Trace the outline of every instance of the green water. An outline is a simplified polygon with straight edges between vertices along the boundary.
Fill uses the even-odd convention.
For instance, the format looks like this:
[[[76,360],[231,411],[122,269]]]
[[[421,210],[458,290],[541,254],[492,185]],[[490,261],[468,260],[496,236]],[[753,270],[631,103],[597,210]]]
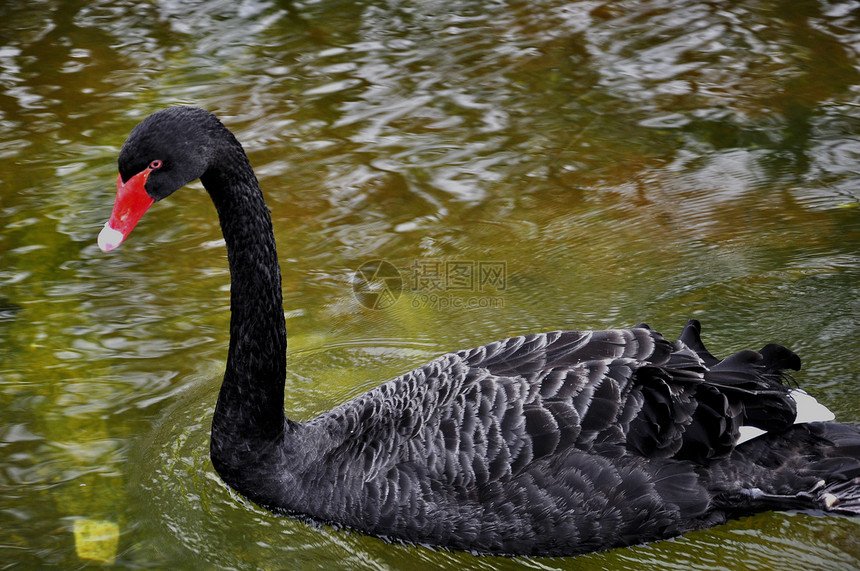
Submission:
[[[47,1],[0,5],[0,497],[0,568],[98,567],[100,557],[121,568],[330,569],[537,568],[632,569],[844,569],[860,567],[860,521],[798,514],[764,514],[666,542],[572,559],[499,559],[408,546],[270,515],[229,492],[208,461],[208,428],[228,343],[229,275],[214,208],[199,183],[154,206],[120,250],[102,255],[94,241],[114,202],[117,151],[130,130],[146,114],[172,104],[195,104],[216,112],[245,145],[272,210],[282,268],[289,343],[286,409],[294,419],[308,418],[440,353],[530,331],[627,326],[643,321],[673,337],[690,316],[703,320],[705,340],[716,354],[780,341],[805,360],[797,381],[845,421],[860,422],[860,294],[860,50],[860,11],[851,3],[789,2],[333,1]],[[400,273],[399,297],[369,310],[354,293],[356,269],[373,260],[386,260]]]

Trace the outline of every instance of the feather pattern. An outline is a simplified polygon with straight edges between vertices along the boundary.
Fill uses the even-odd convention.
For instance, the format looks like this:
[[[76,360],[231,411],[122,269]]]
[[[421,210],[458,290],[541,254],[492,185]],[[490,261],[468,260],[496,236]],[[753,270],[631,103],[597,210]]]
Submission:
[[[546,554],[572,554],[675,535],[755,510],[752,506],[804,505],[808,509],[825,509],[824,493],[798,501],[796,491],[812,491],[827,471],[802,469],[792,475],[801,485],[800,489],[773,481],[790,478],[784,471],[775,477],[771,466],[754,455],[735,451],[741,428],[749,423],[779,434],[792,430],[795,406],[779,367],[786,364],[746,350],[721,361],[710,358],[699,338],[699,323],[691,320],[684,333],[692,347],[681,340],[671,343],[645,325],[633,329],[583,332],[561,331],[516,337],[469,350],[446,354],[295,428],[299,431],[325,434],[324,455],[309,467],[310,476],[301,484],[313,490],[314,502],[298,509],[323,521],[334,521],[378,535],[483,552]],[[749,490],[769,490],[770,500],[743,495]],[[737,483],[734,492],[714,475],[724,476]],[[851,433],[860,445],[860,433],[852,427]],[[823,459],[828,453],[810,448]],[[775,496],[791,489],[792,496]]]

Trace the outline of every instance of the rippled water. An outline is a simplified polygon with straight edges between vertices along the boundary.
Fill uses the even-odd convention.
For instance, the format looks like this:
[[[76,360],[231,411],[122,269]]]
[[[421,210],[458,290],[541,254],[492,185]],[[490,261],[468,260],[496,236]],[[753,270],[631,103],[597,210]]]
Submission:
[[[671,337],[690,316],[704,321],[706,342],[719,354],[774,341],[791,346],[805,361],[797,380],[846,421],[860,421],[860,375],[857,371],[860,267],[860,11],[854,2],[533,2],[217,1],[46,1],[0,5],[0,345],[0,561],[3,567],[74,567],[105,558],[124,568],[485,568],[844,569],[860,566],[858,521],[797,514],[763,514],[670,541],[569,560],[487,558],[402,545],[271,515],[233,495],[216,477],[208,460],[208,428],[228,343],[229,275],[214,208],[198,184],[153,207],[121,250],[105,256],[95,247],[95,237],[111,210],[117,151],[133,125],[155,109],[179,103],[203,106],[219,114],[245,145],[271,206],[281,257],[290,345],[286,408],[294,418],[307,418],[445,351],[528,331],[624,326],[645,320]],[[388,260],[402,275],[400,298],[381,309],[367,309],[353,294],[356,268],[371,260]],[[497,270],[505,280],[434,291],[432,272],[438,263]]]

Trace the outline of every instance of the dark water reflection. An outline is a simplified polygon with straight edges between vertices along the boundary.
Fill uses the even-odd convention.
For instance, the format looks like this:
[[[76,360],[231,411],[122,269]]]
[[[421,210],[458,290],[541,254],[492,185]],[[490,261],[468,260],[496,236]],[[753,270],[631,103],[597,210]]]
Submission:
[[[121,567],[466,568],[848,568],[860,566],[857,521],[792,514],[765,514],[668,542],[569,560],[499,560],[391,544],[360,535],[273,517],[233,496],[215,476],[207,459],[208,424],[226,352],[230,278],[214,211],[199,184],[154,207],[120,251],[103,256],[94,239],[111,208],[117,150],[132,126],[151,111],[180,102],[217,111],[246,146],[272,210],[282,262],[291,365],[286,407],[297,418],[307,418],[441,352],[527,331],[628,325],[644,320],[673,336],[689,316],[704,320],[707,340],[718,353],[778,340],[805,358],[798,380],[846,421],[860,421],[860,378],[857,374],[860,252],[860,140],[860,12],[852,2],[534,2],[154,1],[48,1],[0,5],[0,403],[0,562],[26,568],[83,566],[74,532],[80,521],[107,522],[100,532],[119,541],[109,552]],[[505,263],[505,288],[451,293],[445,306],[411,283],[415,264],[436,261]],[[385,311],[366,310],[352,296],[352,271],[372,258],[390,260],[404,275],[404,295]]]

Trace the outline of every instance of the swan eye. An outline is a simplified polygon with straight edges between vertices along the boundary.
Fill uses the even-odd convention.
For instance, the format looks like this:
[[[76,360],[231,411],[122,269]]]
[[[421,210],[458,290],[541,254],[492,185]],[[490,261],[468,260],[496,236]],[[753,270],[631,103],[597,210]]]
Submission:
[[[150,163],[149,167],[150,169],[155,170],[161,168],[162,164],[163,164],[161,160],[154,160]]]

